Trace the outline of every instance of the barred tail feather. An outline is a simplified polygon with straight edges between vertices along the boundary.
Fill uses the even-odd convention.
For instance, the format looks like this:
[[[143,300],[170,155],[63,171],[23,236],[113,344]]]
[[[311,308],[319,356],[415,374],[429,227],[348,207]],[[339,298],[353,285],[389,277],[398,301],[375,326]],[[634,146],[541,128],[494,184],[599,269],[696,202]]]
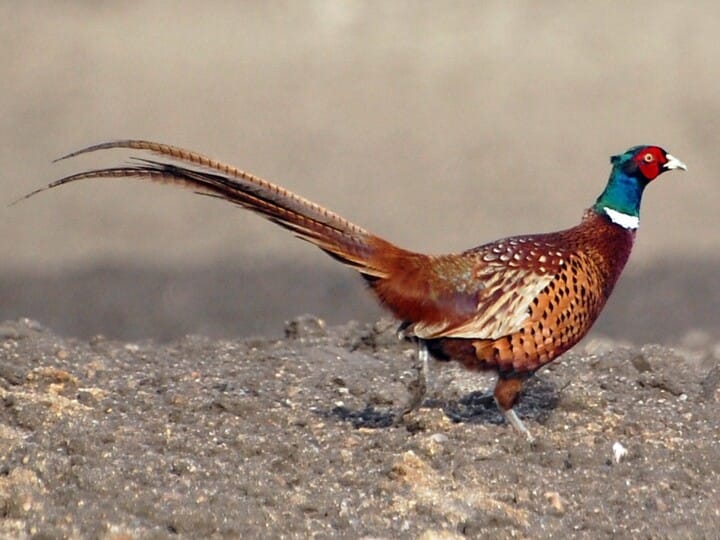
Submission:
[[[183,164],[170,163],[151,159],[133,158],[134,164],[120,167],[98,169],[67,176],[29,194],[24,199],[51,188],[84,179],[111,178],[140,178],[159,183],[171,184],[190,189],[198,193],[227,200],[262,215],[277,224],[291,231],[299,237],[317,246],[336,259],[355,269],[371,281],[388,276],[378,254],[384,250],[401,250],[336,214],[273,183],[200,154],[170,145],[138,140],[122,140],[94,145],[61,157],[57,161],[100,150],[119,148],[147,151]]]

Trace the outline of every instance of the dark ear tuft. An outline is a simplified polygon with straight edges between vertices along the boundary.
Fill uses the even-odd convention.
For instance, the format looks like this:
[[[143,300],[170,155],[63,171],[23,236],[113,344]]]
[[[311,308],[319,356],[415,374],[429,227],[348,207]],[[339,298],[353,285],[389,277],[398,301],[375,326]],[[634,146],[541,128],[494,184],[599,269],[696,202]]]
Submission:
[[[631,159],[625,162],[622,168],[625,173],[630,176],[636,176],[639,171],[639,167],[636,161]]]

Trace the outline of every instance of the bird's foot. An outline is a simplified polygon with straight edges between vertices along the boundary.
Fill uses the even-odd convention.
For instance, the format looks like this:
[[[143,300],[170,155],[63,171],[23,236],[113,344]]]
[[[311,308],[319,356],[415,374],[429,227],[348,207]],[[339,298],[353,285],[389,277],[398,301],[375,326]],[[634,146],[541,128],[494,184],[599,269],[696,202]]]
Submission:
[[[523,422],[522,422],[513,409],[503,410],[503,414],[507,422],[518,432],[526,437],[528,442],[532,447],[536,447],[536,441],[535,439]]]

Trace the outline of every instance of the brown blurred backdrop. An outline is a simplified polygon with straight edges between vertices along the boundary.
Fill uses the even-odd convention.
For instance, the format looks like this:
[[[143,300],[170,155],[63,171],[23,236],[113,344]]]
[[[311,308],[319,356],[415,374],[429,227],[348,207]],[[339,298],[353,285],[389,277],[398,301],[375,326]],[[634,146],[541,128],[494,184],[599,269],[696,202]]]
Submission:
[[[636,144],[660,144],[690,165],[688,173],[667,175],[647,191],[638,243],[628,271],[595,331],[627,340],[673,342],[696,329],[717,336],[720,327],[718,274],[720,135],[720,5],[716,2],[407,2],[231,2],[123,1],[0,3],[1,200],[7,203],[50,180],[83,168],[122,161],[127,154],[114,153],[51,164],[53,157],[108,138],[146,138],[193,148],[280,183],[405,247],[434,253],[461,250],[501,236],[561,228],[574,224],[603,187],[609,171],[608,156]],[[372,320],[379,312],[353,273],[259,218],[222,203],[172,189],[135,182],[111,181],[72,185],[0,211],[0,319],[30,316],[67,335],[168,339],[190,332],[219,336],[280,333],[284,319],[309,311],[336,323],[353,318]]]

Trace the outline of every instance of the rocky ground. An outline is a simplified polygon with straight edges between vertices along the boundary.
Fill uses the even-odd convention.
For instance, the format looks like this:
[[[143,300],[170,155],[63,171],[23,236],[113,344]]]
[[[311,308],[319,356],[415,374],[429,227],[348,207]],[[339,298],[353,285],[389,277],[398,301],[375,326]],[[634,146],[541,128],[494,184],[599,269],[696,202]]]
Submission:
[[[414,378],[411,345],[396,340],[391,322],[330,327],[310,316],[287,323],[284,339],[213,340],[193,336],[167,343],[64,339],[31,320],[8,321],[0,325],[0,394],[4,403],[0,418],[0,536],[21,538],[362,537],[371,538],[566,537],[713,537],[720,528],[720,346],[704,339],[682,351],[651,345],[632,349],[604,340],[592,340],[545,369],[529,383],[518,412],[539,441],[533,449],[504,423],[494,406],[482,395],[493,379],[438,363],[431,364],[431,388],[422,408],[408,416],[404,425],[391,426],[392,415],[405,403]]]

